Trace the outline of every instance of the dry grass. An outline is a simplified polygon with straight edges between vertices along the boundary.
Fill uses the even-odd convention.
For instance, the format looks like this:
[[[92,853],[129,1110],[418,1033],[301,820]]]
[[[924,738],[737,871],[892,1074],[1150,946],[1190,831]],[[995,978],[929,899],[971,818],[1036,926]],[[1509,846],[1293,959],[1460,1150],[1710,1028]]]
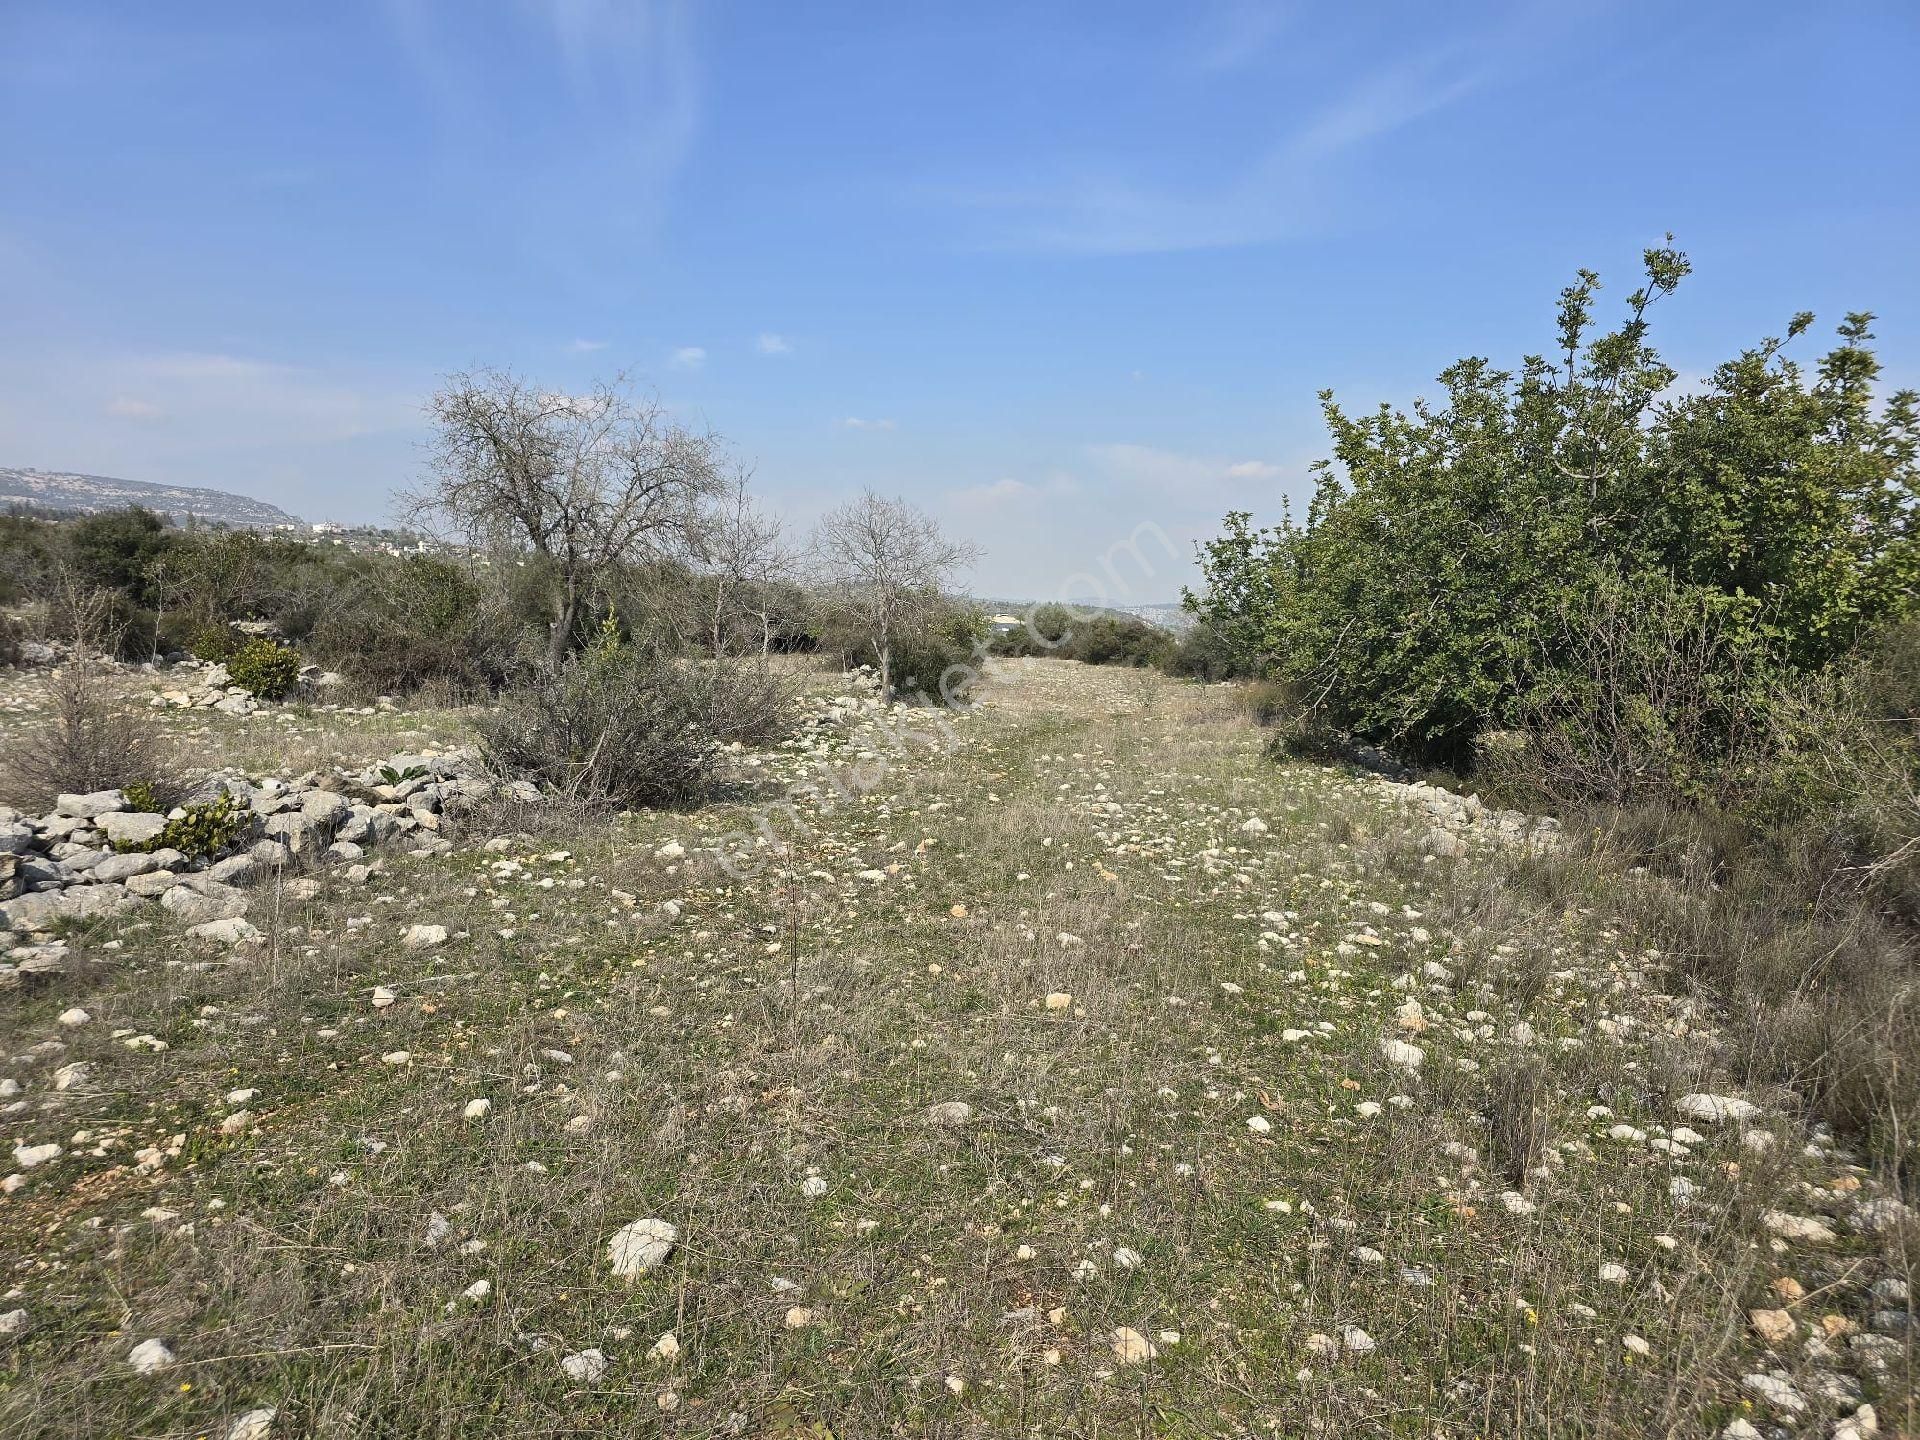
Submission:
[[[395,861],[365,889],[262,893],[254,915],[273,942],[252,964],[223,964],[162,929],[91,932],[82,977],[8,1000],[0,1043],[26,1089],[4,1141],[59,1139],[72,1152],[0,1204],[0,1242],[34,1331],[0,1358],[0,1429],[9,1435],[210,1434],[253,1405],[278,1406],[287,1435],[1698,1435],[1755,1410],[1741,1376],[1780,1367],[1811,1397],[1823,1369],[1856,1378],[1888,1429],[1911,1423],[1911,1349],[1868,1374],[1839,1335],[1830,1361],[1805,1350],[1824,1314],[1869,1329],[1867,1286],[1909,1263],[1894,1240],[1769,1241],[1761,1212],[1843,1213],[1851,1187],[1873,1178],[1779,1113],[1765,1155],[1721,1129],[1666,1153],[1676,1082],[1722,1084],[1735,1037],[1624,930],[1603,876],[1542,896],[1493,853],[1450,865],[1415,852],[1375,783],[1308,766],[1272,767],[1233,695],[1042,660],[1001,666],[984,710],[956,723],[953,753],[912,745],[869,792],[818,804],[779,873],[739,882],[705,854],[747,821],[734,804],[429,862]],[[610,1277],[603,1247],[620,1224],[653,1214],[681,1228],[670,1262],[634,1285]],[[1795,1340],[1770,1356],[1745,1319],[1783,1276],[1804,1287]],[[133,1342],[162,1335],[180,1364],[143,1379],[123,1363]],[[256,1129],[222,1137],[227,1090],[256,1087]],[[403,952],[393,938],[415,920],[458,932],[442,950]],[[131,1152],[182,1134],[181,1154],[153,1175],[133,1174]],[[608,1357],[597,1381],[570,1380],[559,1357],[592,1346]],[[1121,1365],[1110,1342],[1123,1326],[1155,1347],[1147,1364]],[[86,1087],[54,1091],[50,1071],[76,1059],[94,1067]],[[1382,1057],[1389,1036],[1423,1047],[1417,1076]],[[956,1099],[973,1108],[966,1125],[931,1124],[927,1107]],[[1347,1326],[1366,1331],[1374,1348],[1318,1355]],[[127,1049],[115,1032],[162,1037],[165,1053]],[[63,1030],[52,1017],[78,1001],[94,1022]]]
[[[163,728],[148,715],[116,696],[98,668],[82,662],[43,675],[40,719],[9,737],[0,766],[0,800],[34,813],[51,811],[59,795],[118,789],[137,783],[151,786],[160,806],[168,809],[189,793],[191,787]]]

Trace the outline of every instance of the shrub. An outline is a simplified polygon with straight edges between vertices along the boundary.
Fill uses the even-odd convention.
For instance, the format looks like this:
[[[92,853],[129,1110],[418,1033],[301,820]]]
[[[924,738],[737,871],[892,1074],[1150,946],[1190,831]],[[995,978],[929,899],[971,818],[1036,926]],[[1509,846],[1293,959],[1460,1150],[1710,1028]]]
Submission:
[[[894,642],[892,659],[895,696],[927,703],[966,704],[978,675],[978,667],[987,641],[984,617],[972,610],[953,610],[915,633]]]
[[[182,814],[171,819],[153,839],[145,843],[121,845],[119,849],[129,852],[153,852],[171,848],[194,858],[211,859],[228,849],[240,835],[249,818],[230,794],[224,792],[213,800],[185,806]]]
[[[1022,624],[993,638],[990,649],[993,654],[1011,656],[1053,656],[1066,654],[1065,645],[1075,630],[1075,621],[1071,611],[1065,605],[1048,603],[1034,607],[1026,616]]]
[[[186,647],[197,659],[209,663],[223,663],[232,658],[241,644],[235,631],[226,622],[200,622],[191,624],[187,632]]]
[[[1146,667],[1161,665],[1172,650],[1175,642],[1170,633],[1134,616],[1094,615],[1075,628],[1065,653],[1088,664]]]
[[[189,790],[158,724],[145,712],[132,710],[116,701],[97,672],[82,663],[52,673],[45,679],[47,717],[14,741],[0,770],[0,791],[9,803],[38,812],[50,811],[59,795],[146,786],[158,814],[178,803]]]
[[[81,517],[72,523],[66,535],[68,553],[75,569],[94,587],[121,592],[134,604],[150,604],[155,594],[155,568],[170,552],[175,540],[166,522],[159,516],[138,506]]]
[[[1210,682],[1249,677],[1260,672],[1259,668],[1251,664],[1237,652],[1220,624],[1203,616],[1195,620],[1159,660],[1160,667],[1172,676]]]
[[[719,745],[700,672],[607,637],[566,659],[557,671],[540,671],[526,684],[505,693],[500,708],[480,723],[482,750],[489,765],[504,777],[529,779],[556,796],[593,809],[674,805],[696,798],[709,786],[718,762]]]
[[[1920,533],[1912,522],[1912,496],[1920,486],[1920,394],[1901,390],[1876,406],[1869,314],[1849,314],[1812,375],[1786,356],[1786,342],[1770,339],[1719,367],[1698,394],[1672,394],[1676,373],[1648,343],[1648,310],[1687,276],[1687,259],[1670,245],[1646,252],[1647,280],[1612,333],[1592,333],[1597,277],[1586,271],[1562,293],[1555,361],[1530,355],[1512,372],[1469,358],[1442,372],[1439,400],[1351,416],[1323,395],[1332,448],[1306,521],[1261,530],[1237,512],[1201,556],[1207,587],[1192,603],[1226,632],[1237,656],[1313,686],[1337,726],[1427,761],[1463,762],[1479,729],[1511,726],[1568,672],[1582,675],[1584,634],[1562,618],[1603,604],[1611,575],[1701,598],[1722,635],[1706,659],[1736,667],[1703,682],[1724,691],[1756,650],[1790,675],[1814,673],[1846,653],[1861,635],[1909,605],[1920,580]],[[1803,314],[1788,327],[1789,342],[1812,324]]]
[[[1307,709],[1295,687],[1281,681],[1263,680],[1248,684],[1240,697],[1249,718],[1257,727],[1268,728],[1296,721]]]
[[[356,602],[338,608],[317,623],[310,640],[310,650],[323,663],[338,670],[370,693],[403,695],[429,685],[457,695],[489,690],[503,682],[513,668],[517,626],[507,598],[496,586],[481,583],[467,567],[439,557],[411,556],[395,561],[378,561],[362,577]]]
[[[681,661],[681,671],[712,734],[722,743],[767,744],[779,740],[791,731],[793,719],[793,691],[790,683],[770,666],[750,660],[719,659]]]
[[[1764,651],[1744,625],[1741,603],[1706,590],[1679,587],[1662,577],[1608,575],[1562,606],[1542,643],[1550,652],[1531,691],[1514,707],[1517,740],[1489,740],[1474,747],[1483,780],[1497,788],[1513,788],[1530,806],[1556,808],[1593,802],[1710,801],[1734,805],[1768,743],[1771,674]]]
[[[235,683],[261,700],[279,700],[291,693],[297,683],[303,660],[296,649],[265,637],[257,637],[249,640],[235,651],[227,662],[228,673]]]

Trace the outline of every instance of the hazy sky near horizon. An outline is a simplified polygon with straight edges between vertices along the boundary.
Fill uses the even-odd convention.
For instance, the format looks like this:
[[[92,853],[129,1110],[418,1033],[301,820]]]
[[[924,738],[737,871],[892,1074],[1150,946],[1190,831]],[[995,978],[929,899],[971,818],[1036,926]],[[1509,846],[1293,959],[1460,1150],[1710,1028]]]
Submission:
[[[560,389],[623,370],[681,414],[723,433],[794,529],[861,485],[909,497],[987,551],[969,586],[982,595],[1046,599],[1145,524],[1150,575],[1121,562],[1117,601],[1177,599],[1192,546],[1231,508],[1273,519],[1325,447],[1315,393],[1330,386],[1350,408],[1410,399],[1462,353],[1508,362],[1550,346],[1556,290],[1583,264],[1602,271],[1615,302],[1632,289],[1640,250],[1674,231],[1697,273],[1658,316],[1657,341],[1693,375],[1814,308],[1824,334],[1846,309],[1874,309],[1890,380],[1920,384],[1919,7],[1891,4],[1611,3],[1302,5],[645,3],[641,0],[341,0],[322,6],[0,0],[0,462],[241,490],[313,519],[378,520],[420,467],[421,402],[445,372],[498,364]]]

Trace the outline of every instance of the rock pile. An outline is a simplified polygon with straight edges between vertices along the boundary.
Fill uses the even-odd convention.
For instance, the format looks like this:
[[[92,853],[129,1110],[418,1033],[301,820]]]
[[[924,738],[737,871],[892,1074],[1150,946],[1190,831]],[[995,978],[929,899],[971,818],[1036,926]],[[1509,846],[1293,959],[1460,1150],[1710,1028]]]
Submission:
[[[1377,778],[1372,782],[1389,794],[1400,808],[1411,815],[1417,828],[1424,824],[1418,839],[1421,849],[1444,858],[1464,857],[1472,840],[1495,847],[1548,851],[1558,847],[1561,827],[1556,819],[1488,807],[1475,795],[1461,795],[1432,784]]]
[[[155,708],[206,709],[239,716],[251,715],[267,704],[242,687],[233,683],[225,663],[206,663],[188,656],[171,661],[167,670],[167,684],[148,701]],[[294,698],[310,701],[343,683],[341,676],[310,664],[301,667]]]
[[[48,930],[61,920],[109,916],[156,903],[187,924],[191,933],[233,945],[260,938],[245,918],[247,889],[268,875],[315,863],[344,866],[349,879],[365,879],[369,852],[384,846],[420,853],[443,853],[452,846],[439,832],[448,817],[503,791],[521,799],[538,799],[538,790],[522,781],[504,786],[481,773],[476,752],[463,750],[442,754],[402,754],[368,770],[292,781],[221,776],[208,783],[206,799],[224,792],[238,807],[240,830],[220,854],[195,858],[173,848],[143,849],[162,838],[170,816],[135,811],[123,791],[60,796],[52,814],[30,817],[0,806],[0,941],[9,930],[17,936],[9,963],[0,963],[0,986],[18,982],[22,975],[59,969],[61,944],[21,944],[21,938]]]

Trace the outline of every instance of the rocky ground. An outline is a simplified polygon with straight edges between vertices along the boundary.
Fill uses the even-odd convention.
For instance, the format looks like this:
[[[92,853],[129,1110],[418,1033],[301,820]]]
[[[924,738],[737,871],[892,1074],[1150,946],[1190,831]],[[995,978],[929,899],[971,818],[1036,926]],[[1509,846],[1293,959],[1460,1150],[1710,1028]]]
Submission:
[[[582,828],[496,791],[464,761],[465,717],[454,712],[164,711],[248,807],[244,863],[135,862],[104,842],[152,822],[103,795],[0,824],[15,865],[9,987],[1,996],[0,1433],[11,1435],[1168,1435],[1890,1435],[1913,1429],[1912,1211],[1780,1091],[1747,1093],[1728,1072],[1719,1012],[1633,935],[1635,876],[1592,874],[1546,826],[1426,786],[1267,760],[1232,691],[1047,660],[1001,667],[973,713],[888,711],[863,693],[812,700],[804,733],[779,750],[739,755],[726,801]],[[0,730],[31,716],[25,694],[0,698]]]

